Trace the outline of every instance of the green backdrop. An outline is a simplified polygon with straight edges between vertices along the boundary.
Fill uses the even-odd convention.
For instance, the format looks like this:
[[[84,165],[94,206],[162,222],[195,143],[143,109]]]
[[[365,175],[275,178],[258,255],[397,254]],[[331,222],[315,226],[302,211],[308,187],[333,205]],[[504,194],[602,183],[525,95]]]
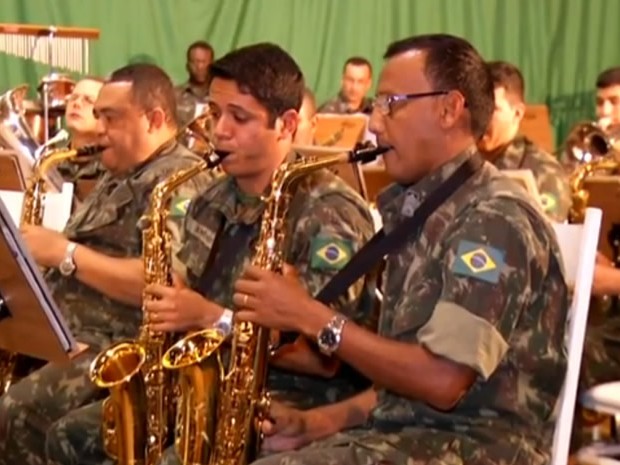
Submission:
[[[604,68],[620,64],[620,0],[0,0],[0,22],[46,24],[100,28],[102,37],[91,47],[91,73],[102,75],[133,60],[151,60],[165,68],[177,83],[185,79],[184,63],[186,46],[194,40],[205,39],[212,43],[218,56],[237,46],[259,41],[273,41],[284,47],[298,60],[320,101],[337,92],[342,63],[349,55],[367,56],[376,67],[380,67],[382,53],[390,41],[410,35],[431,32],[448,32],[466,37],[489,59],[504,59],[519,65],[525,75],[528,101],[547,103],[550,108],[557,141],[562,141],[569,126],[580,119],[593,117],[595,76]],[[0,91],[24,82],[34,85],[47,71],[46,67],[0,53]]]

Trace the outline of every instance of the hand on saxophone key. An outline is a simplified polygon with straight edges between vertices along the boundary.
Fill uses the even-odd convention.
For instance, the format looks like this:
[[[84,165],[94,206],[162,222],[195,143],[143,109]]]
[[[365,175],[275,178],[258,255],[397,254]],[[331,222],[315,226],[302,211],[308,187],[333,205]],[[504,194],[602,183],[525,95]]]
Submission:
[[[311,304],[312,300],[295,275],[291,272],[286,272],[283,276],[251,265],[244,270],[243,276],[235,283],[235,293],[233,297],[233,301],[238,310],[235,317],[240,320],[249,321],[273,329],[284,331],[299,331],[300,315],[306,312],[303,309],[306,304]]]
[[[145,289],[146,298],[143,303],[144,311],[148,313],[147,319],[153,331],[162,332],[172,332],[202,329],[209,326],[218,319],[222,312],[222,308],[206,299],[196,292],[187,287],[179,278],[174,278],[174,285],[170,287],[157,284],[148,285]]]
[[[35,261],[40,265],[47,268],[53,267],[57,267],[64,258],[69,241],[65,236],[58,232],[40,226],[30,225],[22,225],[20,229],[22,237]]]

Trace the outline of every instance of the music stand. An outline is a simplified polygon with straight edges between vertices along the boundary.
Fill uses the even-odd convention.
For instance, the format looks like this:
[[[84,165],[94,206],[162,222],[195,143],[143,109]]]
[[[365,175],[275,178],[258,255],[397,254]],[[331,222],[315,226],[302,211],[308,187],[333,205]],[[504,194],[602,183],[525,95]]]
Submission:
[[[346,115],[338,114],[320,113],[315,116],[316,122],[314,137],[314,145],[328,147],[337,147],[350,150],[359,142],[361,142],[365,132],[368,120],[368,116],[361,114]]]
[[[23,191],[26,189],[26,179],[24,175],[23,157],[20,157],[17,152],[10,150],[0,150],[0,190]]]
[[[616,176],[602,175],[593,175],[585,179],[583,188],[589,192],[588,203],[588,207],[599,208],[602,210],[602,218],[600,232],[598,250],[618,266],[620,265],[620,259],[617,248],[620,244],[620,177]],[[613,246],[615,241],[618,246]]]
[[[4,204],[0,198],[0,348],[46,361],[62,362],[66,361],[83,350],[83,346],[79,345],[75,340],[54,301],[37,265],[21,242],[21,237],[14,225]]]
[[[328,167],[331,171],[342,179],[352,188],[362,196],[366,201],[368,198],[366,187],[359,163],[348,163],[344,162]],[[292,149],[304,157],[308,157],[319,158],[331,155],[336,155],[352,149],[346,149],[334,147],[295,145]]]

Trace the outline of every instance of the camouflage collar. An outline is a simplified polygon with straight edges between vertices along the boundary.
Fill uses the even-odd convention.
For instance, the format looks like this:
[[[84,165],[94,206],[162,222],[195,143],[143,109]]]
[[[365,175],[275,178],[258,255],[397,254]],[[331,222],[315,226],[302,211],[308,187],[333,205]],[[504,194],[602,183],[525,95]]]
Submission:
[[[373,99],[366,97],[364,97],[361,103],[359,108],[355,109],[350,109],[348,102],[342,93],[342,91],[340,91],[337,96],[337,99],[340,105],[344,112],[349,113],[360,113],[368,114],[372,113],[372,109]]]
[[[504,146],[499,149],[489,157],[485,156],[485,159],[500,169],[518,169],[522,168],[527,150],[532,143],[529,139],[522,135],[517,135],[514,139]]]
[[[475,146],[471,146],[437,169],[414,184],[408,186],[397,184],[393,184],[380,194],[377,198],[377,206],[383,218],[383,222],[385,227],[388,232],[399,222],[401,217],[411,217],[418,207],[426,198],[432,192],[447,180],[458,168],[475,154],[477,150]]]
[[[213,187],[206,192],[204,198],[209,207],[216,209],[224,215],[228,223],[242,223],[248,225],[254,224],[260,219],[265,207],[259,196],[250,195],[240,190],[234,177],[227,175],[223,175],[219,180],[214,182]],[[291,162],[303,158],[294,152],[290,152],[285,158],[284,162]]]
[[[208,96],[208,93],[204,92],[197,92],[196,89],[200,87],[193,85],[190,81],[186,81],[185,83],[178,87],[182,91],[182,93],[189,93],[199,100],[206,100]]]
[[[140,177],[149,167],[153,163],[160,158],[175,152],[178,146],[177,142],[173,140],[169,140],[158,147],[148,158],[141,162],[130,170],[128,172],[117,175],[112,174],[106,170],[106,176],[115,180],[120,181],[127,179],[135,179]]]
[[[221,213],[225,218],[227,223],[232,224],[240,223],[248,225],[255,224],[260,218],[264,210],[264,205],[262,202],[253,200],[252,197],[241,193],[234,178],[228,175],[224,175],[214,182],[204,195],[204,201],[205,205]]]

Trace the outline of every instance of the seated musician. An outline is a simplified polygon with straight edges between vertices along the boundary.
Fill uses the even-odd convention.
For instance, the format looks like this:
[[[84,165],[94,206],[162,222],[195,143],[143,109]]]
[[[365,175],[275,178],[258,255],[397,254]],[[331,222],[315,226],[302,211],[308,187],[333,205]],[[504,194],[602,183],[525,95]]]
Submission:
[[[89,364],[101,350],[118,340],[136,337],[142,317],[141,306],[143,281],[142,237],[137,225],[141,216],[145,213],[150,192],[157,183],[177,171],[194,165],[200,158],[175,143],[174,95],[172,83],[167,75],[156,66],[135,64],[116,70],[102,87],[94,106],[98,124],[98,143],[108,147],[101,153],[101,162],[107,171],[95,190],[86,199],[70,219],[63,234],[28,224],[22,228],[23,238],[35,260],[50,271],[46,277],[55,299],[77,340],[89,345],[88,349],[68,363],[50,363],[10,387],[6,394],[0,398],[0,465],[16,464],[33,465],[45,464],[45,436],[49,426],[73,409],[94,401],[102,394],[89,379]],[[213,179],[205,176],[197,178],[179,191],[179,199],[192,196]]]
[[[596,83],[596,115],[598,122],[605,130],[612,126],[620,125],[620,66],[605,70],[599,74]]]
[[[349,114],[358,113],[370,114],[372,107],[372,99],[366,97],[372,85],[372,65],[365,57],[349,57],[343,66],[340,91],[335,97],[325,102],[319,107],[318,112],[323,113]]]
[[[556,222],[566,221],[571,200],[570,190],[564,169],[556,158],[543,150],[526,137],[519,134],[520,123],[525,113],[524,92],[524,81],[520,70],[508,62],[496,61],[488,63],[494,86],[495,103],[494,112],[486,132],[479,142],[477,146],[486,159],[501,170],[528,169],[532,171],[540,194],[543,207],[548,216]]]
[[[380,144],[393,147],[384,156],[386,170],[395,182],[377,200],[388,233],[403,224],[410,231],[409,217],[438,189],[446,189],[446,182],[460,187],[431,213],[420,233],[388,255],[378,335],[370,332],[333,309],[317,303],[295,280],[249,266],[236,284],[233,300],[240,308],[236,318],[287,331],[300,331],[326,354],[334,354],[370,378],[376,387],[346,401],[301,412],[275,403],[270,414],[273,421],[263,423],[266,451],[284,451],[257,461],[256,465],[287,464],[378,464],[527,465],[548,463],[554,430],[553,411],[560,394],[566,367],[563,344],[568,306],[566,284],[562,274],[560,252],[551,227],[522,187],[482,160],[475,146],[493,112],[493,86],[481,56],[466,40],[437,33],[404,39],[388,46],[370,124]],[[453,184],[455,171],[459,177],[469,171],[470,177]]]
[[[590,387],[603,382],[617,381],[620,377],[620,326],[617,316],[607,314],[603,315],[592,306],[585,341],[581,375],[584,387]],[[596,115],[597,121],[601,127],[607,129],[611,126],[620,124],[620,66],[603,70],[596,79]],[[597,258],[593,280],[592,295],[597,296],[620,296],[620,269],[616,268],[613,262],[599,252]]]
[[[70,147],[74,149],[89,145],[95,144],[99,138],[96,119],[93,112],[95,102],[103,84],[103,80],[93,77],[87,77],[77,82],[72,92],[67,98],[67,104],[65,114],[66,126],[70,136]],[[99,179],[105,171],[98,159],[81,164],[66,162],[59,165],[58,170],[66,181],[73,182],[84,179],[93,180]]]
[[[303,98],[301,107],[299,111],[299,118],[296,132],[294,138],[294,144],[303,145],[313,145],[316,126],[316,115],[317,111],[315,98],[313,93],[307,86],[304,90]]]
[[[145,302],[152,330],[181,332],[204,328],[227,320],[233,307],[233,286],[243,267],[254,254],[264,207],[259,198],[269,187],[272,174],[281,163],[292,156],[291,150],[304,90],[304,80],[300,68],[285,51],[272,44],[258,44],[235,50],[214,62],[210,69],[209,90],[215,141],[218,148],[232,153],[221,163],[225,174],[190,204],[183,228],[182,247],[173,263],[182,276],[175,288],[150,285],[146,291],[159,300]],[[328,170],[324,169],[305,176],[293,193],[290,209],[284,223],[287,245],[283,247],[284,258],[293,266],[305,287],[312,294],[317,293],[373,233],[372,219],[363,199]],[[305,408],[337,401],[367,388],[368,383],[343,367],[334,366],[333,361],[306,350],[278,352],[269,375],[268,387],[273,396],[299,408]],[[101,403],[75,411],[55,424],[49,431],[47,439],[48,459],[54,464],[96,463],[105,458],[101,436]],[[338,301],[337,308],[361,326],[374,327],[373,283],[360,280]],[[164,463],[179,463],[172,447],[165,456]],[[303,348],[303,343],[284,346],[288,349]]]

